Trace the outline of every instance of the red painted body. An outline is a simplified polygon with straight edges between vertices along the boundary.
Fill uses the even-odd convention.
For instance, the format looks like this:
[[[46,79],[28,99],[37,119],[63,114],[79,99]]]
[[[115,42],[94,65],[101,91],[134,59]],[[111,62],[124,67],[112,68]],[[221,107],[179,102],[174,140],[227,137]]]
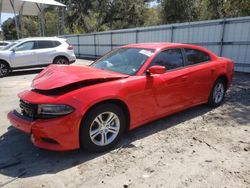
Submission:
[[[62,66],[53,65],[47,68],[34,79],[32,87],[36,89],[46,90],[59,88],[76,82],[91,81],[103,79],[112,79],[106,82],[90,85],[76,89],[61,95],[55,95],[51,96],[43,94],[30,90],[25,91],[19,94],[19,98],[29,103],[38,104],[65,104],[73,107],[75,111],[68,115],[56,118],[48,119],[39,119],[32,121],[27,121],[15,115],[13,111],[8,114],[8,117],[13,126],[27,133],[32,134],[32,140],[35,145],[42,148],[53,150],[70,150],[79,148],[79,131],[82,120],[89,109],[93,106],[101,102],[108,100],[115,100],[121,102],[127,107],[130,121],[129,126],[130,130],[149,122],[174,113],[207,102],[215,80],[222,76],[226,77],[227,81],[227,87],[229,87],[232,81],[233,71],[234,67],[233,62],[229,59],[218,57],[206,49],[197,46],[185,44],[161,43],[147,43],[142,44],[134,44],[125,46],[121,48],[142,48],[155,49],[154,53],[144,64],[134,77],[118,73],[106,71],[90,67]],[[148,70],[150,63],[157,55],[160,51],[170,48],[194,48],[208,53],[211,57],[211,61],[190,66],[183,67],[172,71],[167,71],[163,74],[154,74],[150,76],[145,75],[146,70]],[[55,139],[59,144],[53,144],[42,141],[41,137]]]

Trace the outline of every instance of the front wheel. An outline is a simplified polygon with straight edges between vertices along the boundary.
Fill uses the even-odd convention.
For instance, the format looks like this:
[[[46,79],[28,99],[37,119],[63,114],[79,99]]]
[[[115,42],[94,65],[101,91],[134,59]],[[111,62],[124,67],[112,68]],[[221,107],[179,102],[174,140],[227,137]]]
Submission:
[[[4,77],[8,75],[10,71],[10,68],[8,64],[4,62],[0,62],[0,77]]]
[[[95,107],[88,112],[84,120],[81,125],[80,132],[80,141],[82,146],[89,151],[96,152],[100,152],[105,151],[111,148],[118,142],[122,135],[125,129],[125,117],[123,111],[117,105],[106,103]]]
[[[220,105],[223,102],[226,90],[226,85],[223,79],[218,79],[215,83],[211,92],[210,95],[208,103],[208,105],[212,107],[216,107]]]

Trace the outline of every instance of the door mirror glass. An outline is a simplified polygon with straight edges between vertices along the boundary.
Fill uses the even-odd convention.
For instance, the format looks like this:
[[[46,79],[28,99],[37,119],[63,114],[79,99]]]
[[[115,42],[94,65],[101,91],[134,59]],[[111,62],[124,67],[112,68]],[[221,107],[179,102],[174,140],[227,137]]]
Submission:
[[[151,67],[150,67],[147,72],[151,75],[152,74],[164,74],[166,71],[166,67],[164,66],[155,65]]]

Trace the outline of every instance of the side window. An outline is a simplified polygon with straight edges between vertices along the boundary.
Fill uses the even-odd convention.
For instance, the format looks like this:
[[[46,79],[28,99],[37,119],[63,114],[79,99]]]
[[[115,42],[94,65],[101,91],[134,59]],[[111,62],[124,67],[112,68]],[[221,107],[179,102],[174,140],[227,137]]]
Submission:
[[[152,62],[150,66],[157,65],[165,66],[167,70],[170,70],[178,68],[183,66],[183,58],[182,54],[181,49],[167,49],[169,50],[162,51]]]
[[[62,44],[60,43],[62,42],[57,41],[53,41],[54,45],[54,47],[56,47]]]
[[[37,41],[38,43],[38,49],[40,49],[53,48],[54,46],[54,45],[53,41]]]
[[[210,56],[206,53],[202,51],[194,49],[184,49],[186,55],[187,61],[187,65],[191,65],[199,63],[206,62],[211,60]]]
[[[35,45],[35,42],[33,41],[28,41],[30,42],[25,42],[19,45],[14,49],[17,51],[25,51],[34,49]]]

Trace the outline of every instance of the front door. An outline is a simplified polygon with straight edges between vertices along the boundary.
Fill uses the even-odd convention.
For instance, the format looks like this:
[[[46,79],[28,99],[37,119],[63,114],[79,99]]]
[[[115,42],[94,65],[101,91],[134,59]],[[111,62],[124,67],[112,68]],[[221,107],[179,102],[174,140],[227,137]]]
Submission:
[[[152,87],[158,106],[162,109],[162,113],[173,112],[183,108],[188,104],[186,93],[189,88],[189,84],[188,69],[184,69],[184,61],[181,49],[168,49],[159,53],[159,54],[152,62],[150,66],[157,65],[165,66],[167,70],[166,73],[159,75],[151,75],[154,83],[153,88]]]
[[[37,64],[37,55],[35,47],[36,45],[35,41],[26,41],[28,42],[24,42],[16,47],[15,48],[10,57],[11,61],[12,63],[13,61],[13,67],[21,67],[32,66]]]

